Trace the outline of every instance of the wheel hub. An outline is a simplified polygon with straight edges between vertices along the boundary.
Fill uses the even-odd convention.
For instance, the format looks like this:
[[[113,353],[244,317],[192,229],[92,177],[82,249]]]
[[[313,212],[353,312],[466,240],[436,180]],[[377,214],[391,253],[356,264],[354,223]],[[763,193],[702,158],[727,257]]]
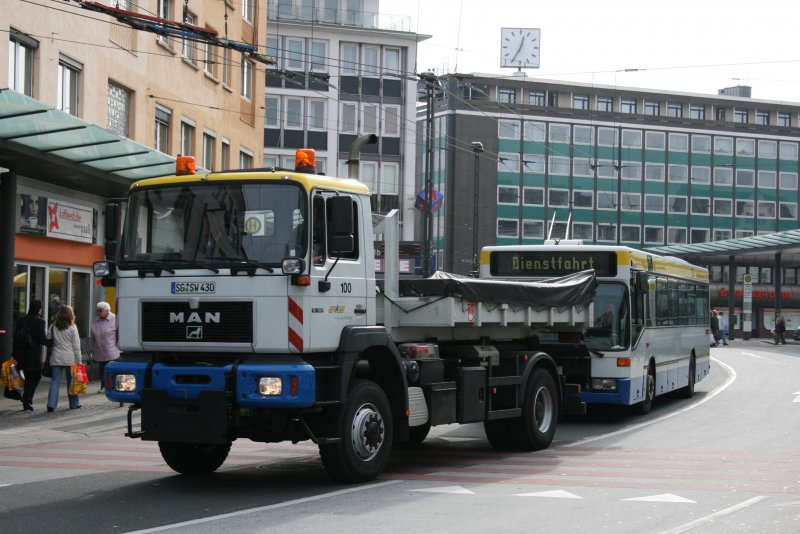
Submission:
[[[551,423],[552,425],[553,402],[550,391],[546,388],[542,387],[537,390],[535,395],[533,408],[534,423],[540,432],[545,433],[549,430]]]
[[[383,443],[385,432],[385,428],[384,421],[380,413],[374,405],[370,404],[365,404],[358,409],[354,415],[351,431],[351,438],[353,450],[358,458],[363,461],[369,461],[376,457]]]

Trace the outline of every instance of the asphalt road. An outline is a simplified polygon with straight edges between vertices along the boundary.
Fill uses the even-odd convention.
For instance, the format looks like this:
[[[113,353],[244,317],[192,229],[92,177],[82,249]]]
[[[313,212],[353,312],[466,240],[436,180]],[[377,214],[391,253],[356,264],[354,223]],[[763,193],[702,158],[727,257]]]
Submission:
[[[0,400],[0,530],[5,533],[166,532],[196,533],[241,532],[480,532],[501,529],[508,532],[757,532],[800,533],[800,343],[777,347],[760,341],[734,341],[729,347],[712,348],[712,371],[691,400],[672,398],[659,399],[648,417],[629,416],[624,410],[596,409],[586,416],[561,420],[553,447],[536,453],[506,453],[491,449],[480,425],[437,426],[419,449],[395,449],[384,476],[371,484],[344,486],[332,482],[322,468],[313,444],[262,444],[239,440],[222,469],[209,477],[179,477],[164,466],[155,444],[123,438],[125,411],[97,394],[86,395],[82,410],[61,409],[55,413],[18,411],[18,404]]]

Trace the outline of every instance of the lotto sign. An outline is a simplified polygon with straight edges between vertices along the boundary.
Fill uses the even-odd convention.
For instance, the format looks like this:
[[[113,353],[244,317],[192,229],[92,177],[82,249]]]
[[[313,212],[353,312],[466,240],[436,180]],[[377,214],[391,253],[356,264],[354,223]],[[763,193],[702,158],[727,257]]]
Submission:
[[[91,208],[68,203],[52,199],[48,199],[47,211],[48,219],[46,235],[50,237],[90,243],[94,240],[92,238],[94,222],[94,214]]]
[[[473,301],[467,301],[467,306],[466,310],[467,316],[467,321],[471,323],[475,323],[475,302]]]

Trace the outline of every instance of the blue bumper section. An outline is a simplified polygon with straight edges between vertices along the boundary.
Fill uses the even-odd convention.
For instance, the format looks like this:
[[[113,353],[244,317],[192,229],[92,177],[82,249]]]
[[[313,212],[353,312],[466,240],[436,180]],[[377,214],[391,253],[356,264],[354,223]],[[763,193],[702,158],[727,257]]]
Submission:
[[[316,399],[316,384],[314,367],[306,364],[243,364],[236,367],[234,385],[234,403],[241,406],[273,408],[302,408],[312,406]],[[197,399],[202,391],[226,391],[226,378],[234,372],[233,364],[220,367],[176,366],[161,364],[153,364],[150,373],[150,389],[165,391],[170,398],[179,399]],[[106,366],[104,379],[107,385],[106,397],[113,401],[140,404],[149,362],[133,361],[113,361]],[[265,396],[258,393],[258,382],[261,377],[281,377],[283,385],[281,395]],[[128,374],[136,376],[136,390],[132,392],[121,392],[114,389],[116,375]]]
[[[631,387],[631,379],[617,379],[617,391],[612,392],[586,391],[581,391],[581,400],[587,404],[607,404],[630,405],[642,399],[635,400],[632,398]]]

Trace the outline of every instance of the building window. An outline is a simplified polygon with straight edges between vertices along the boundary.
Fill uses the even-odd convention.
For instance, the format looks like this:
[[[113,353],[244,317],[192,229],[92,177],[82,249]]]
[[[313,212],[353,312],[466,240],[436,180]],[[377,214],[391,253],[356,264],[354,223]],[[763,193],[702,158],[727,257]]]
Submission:
[[[645,146],[647,149],[658,150],[664,150],[665,148],[666,136],[664,132],[648,131],[645,134]]]
[[[644,114],[650,116],[656,116],[660,115],[660,102],[651,100],[645,100],[644,105]]]
[[[188,39],[182,39],[181,54],[184,59],[190,63],[195,64],[196,60],[195,54],[195,50],[196,42]],[[184,17],[183,22],[187,24],[194,24],[195,20],[195,16],[192,14],[187,12]]]
[[[523,220],[523,238],[532,239],[544,239],[544,225],[543,221],[539,220]]]
[[[688,152],[688,147],[689,139],[687,134],[677,133],[670,133],[668,138],[669,146],[669,150],[675,152]]]
[[[609,160],[598,159],[593,167],[597,174],[597,178],[617,178],[617,162]]]
[[[622,208],[628,212],[636,212],[641,211],[641,194],[637,193],[630,193],[622,192],[621,203]]]
[[[547,96],[547,106],[552,107],[558,107],[558,93],[555,91],[548,91]]]
[[[704,184],[711,184],[711,171],[710,167],[704,166],[691,166],[691,178],[692,183],[697,185]]]
[[[698,104],[690,104],[690,119],[705,120],[705,106]]]
[[[384,117],[383,122],[383,136],[398,137],[401,131],[401,121],[400,116],[401,110],[400,106],[386,105],[383,109],[383,113]]]
[[[557,143],[570,144],[570,126],[566,124],[557,124],[551,123],[549,131],[549,141],[552,143]]]
[[[567,207],[569,204],[569,191],[562,189],[550,189],[548,192],[548,205],[551,207]]]
[[[723,107],[716,107],[716,120],[719,121],[725,121],[726,119],[726,109]]]
[[[640,181],[642,177],[642,163],[637,161],[631,161],[627,160],[622,162],[621,170],[620,174],[622,178],[627,179]]]
[[[776,215],[776,209],[775,202],[767,201],[758,201],[758,218],[765,218],[774,219]]]
[[[732,199],[714,199],[713,205],[714,207],[714,215],[727,216],[732,215]]]
[[[714,231],[714,241],[718,241],[727,240],[731,238],[731,230],[725,229],[718,229]]]
[[[285,97],[283,102],[285,110],[284,125],[286,129],[303,129],[303,99],[294,97]]]
[[[769,125],[769,112],[765,111],[757,110],[755,116],[755,120],[756,124],[763,125]]]
[[[688,165],[673,164],[668,165],[668,181],[675,183],[688,183]]]
[[[734,115],[733,115],[735,123],[748,123],[748,110],[740,108],[734,108]]]
[[[753,187],[755,182],[755,171],[751,169],[736,169],[735,179],[737,187]],[[776,173],[772,172],[772,187],[775,188],[775,174]]]
[[[667,107],[667,117],[679,118],[683,117],[683,105],[678,102],[668,102]]]
[[[186,156],[193,156],[195,153],[195,127],[193,123],[190,123],[185,121],[181,121],[181,150],[180,154]]]
[[[579,110],[589,110],[589,95],[573,95],[573,108]]]
[[[714,185],[718,185],[729,186],[733,184],[733,169],[728,167],[715,167],[713,172],[714,176]]]
[[[342,133],[357,133],[356,120],[356,104],[342,103],[341,108],[340,129]]]
[[[691,243],[707,243],[708,241],[709,229],[691,229]]]
[[[798,143],[792,142],[780,142],[780,159],[785,160],[798,161]]]
[[[38,42],[27,35],[12,29],[10,32],[9,47],[9,82],[10,88],[27,96],[33,97],[34,77],[34,73],[33,69],[35,52],[38,47]]]
[[[698,215],[710,215],[710,202],[709,198],[701,197],[693,197],[691,201],[691,213]]]
[[[325,105],[325,100],[308,99],[306,102],[307,122],[307,128],[310,130],[325,130],[326,126]]]
[[[593,208],[593,195],[591,191],[573,191],[573,206],[576,208]]]
[[[242,82],[241,95],[245,100],[250,101],[252,100],[253,92],[253,63],[242,55]]]
[[[265,127],[279,128],[279,104],[280,100],[279,97],[271,96],[267,96],[265,99]]]
[[[758,171],[758,184],[759,188],[770,189],[774,189],[776,186],[777,179],[775,171]],[[754,170],[747,170],[737,169],[737,186],[742,185],[749,186],[753,186]],[[740,172],[745,172],[750,182],[749,184],[745,183],[740,184]]]
[[[342,75],[358,75],[358,45],[347,43],[343,43],[340,48],[341,60],[340,67]]]
[[[310,43],[309,66],[311,72],[317,72],[322,73],[327,72],[327,50],[328,44],[324,41],[313,41]]]
[[[545,104],[545,92],[541,91],[529,91],[529,105],[544,106]]]
[[[380,110],[379,106],[376,104],[362,104],[362,112],[361,119],[362,133],[378,133],[378,121]]]
[[[776,159],[777,155],[777,143],[774,141],[762,140],[758,140],[758,157],[764,159]]]
[[[221,143],[220,164],[220,169],[225,170],[230,168],[230,140],[223,138]]]
[[[644,177],[646,181],[652,181],[663,182],[665,177],[665,167],[663,163],[645,163],[645,173]]]
[[[645,230],[644,239],[645,243],[650,244],[664,244],[664,231],[663,227],[645,226]]]
[[[754,200],[736,200],[736,217],[753,217],[754,213]]]
[[[628,114],[635,114],[637,111],[637,103],[635,99],[622,98],[620,101],[620,112]]]
[[[239,159],[239,168],[244,169],[248,169],[253,168],[253,164],[254,158],[252,152],[244,148],[240,148]]]
[[[794,172],[781,172],[779,176],[780,184],[780,188],[783,190],[797,190],[798,184],[798,173]]]
[[[528,141],[543,142],[545,141],[546,124],[542,122],[524,121],[524,139]]]
[[[171,111],[167,108],[157,105],[155,109],[155,139],[154,148],[159,151],[166,154],[170,154],[170,137]]]
[[[797,210],[797,204],[789,202],[780,202],[779,208],[780,218],[783,219],[787,219],[796,220],[798,211]]]
[[[253,25],[254,20],[255,0],[242,0],[242,16],[245,21]]]
[[[285,42],[286,50],[286,68],[293,70],[304,70],[304,63],[303,59],[304,53],[304,41],[301,39],[287,38]]]
[[[598,146],[605,146],[614,147],[618,146],[618,129],[614,128],[602,127],[598,127]]]
[[[107,98],[108,112],[107,126],[109,130],[123,137],[128,137],[129,131],[129,121],[131,93],[126,89],[109,81]]]
[[[502,87],[498,89],[498,98],[499,102],[504,103],[516,103],[516,90],[513,88],[508,88]]]
[[[498,122],[498,137],[501,139],[508,139],[519,140],[520,132],[520,123],[516,120],[508,120],[500,119]]]
[[[515,205],[519,205],[519,188],[516,186],[505,186],[499,185],[497,191],[497,204]]]
[[[638,130],[622,130],[622,147],[629,148],[634,148],[638,149],[642,147],[642,131]]]
[[[573,176],[594,177],[592,160],[588,158],[582,158],[574,157],[573,160]]]
[[[523,168],[524,172],[529,173],[534,173],[545,174],[545,156],[536,154],[525,154],[523,158]]]
[[[661,195],[649,194],[645,194],[644,205],[646,212],[664,213],[664,197]]]
[[[365,76],[379,76],[379,48],[371,46],[364,46],[362,50],[363,58],[363,70],[362,74]]]
[[[640,243],[640,227],[632,225],[621,225],[621,241],[628,243]]]
[[[710,136],[704,135],[692,135],[692,142],[691,149],[693,153],[700,153],[707,154],[711,152],[711,140]]]
[[[597,97],[597,110],[603,112],[613,112],[613,99],[610,97]]]
[[[784,112],[777,112],[776,119],[776,125],[783,127],[791,127],[791,117],[790,113]]]
[[[82,65],[68,58],[62,56],[59,60],[58,71],[58,109],[72,115],[78,116],[78,105],[79,75],[82,69]]]
[[[733,155],[733,139],[729,137],[715,137],[714,144],[714,155]]]
[[[616,193],[609,191],[597,191],[597,208],[607,210],[616,209]]]
[[[556,156],[549,156],[549,174],[554,175],[569,176],[570,172],[570,159],[566,157]]]
[[[514,238],[518,237],[518,220],[514,219],[497,219],[497,238],[506,237]]]
[[[573,128],[573,134],[574,144],[581,145],[594,145],[594,128],[590,126],[586,126],[574,125]]]
[[[399,172],[399,164],[395,163],[383,163],[381,166],[381,170],[382,174],[380,182],[380,192],[383,194],[398,194],[399,188],[398,180]]]
[[[384,48],[383,53],[383,58],[384,62],[383,69],[384,73],[399,75],[401,71],[400,61],[401,55],[400,49],[394,48]]]
[[[687,214],[687,197],[681,196],[668,196],[668,212],[674,214]]]
[[[519,165],[520,161],[519,154],[511,153],[498,153],[498,172],[519,172],[520,168]]]
[[[667,240],[668,244],[682,244],[687,242],[687,233],[686,228],[681,228],[669,227],[667,230]]]
[[[163,19],[172,20],[172,10],[173,6],[172,4],[172,0],[157,0],[157,16]],[[170,48],[169,40],[166,36],[162,35],[157,35],[157,40],[166,46]]]
[[[525,187],[523,189],[523,205],[544,206],[544,192],[543,188]]]
[[[601,223],[597,225],[597,241],[615,242],[617,238],[616,224],[611,223]]]
[[[223,60],[222,61],[222,81],[225,86],[230,86],[231,78],[231,49],[225,48],[222,51]]]
[[[214,160],[216,144],[216,137],[213,133],[207,132],[203,132],[203,167],[210,171],[216,170]]]
[[[208,43],[205,43],[204,48],[204,69],[205,73],[212,77],[212,78],[216,76],[216,67],[215,69],[217,49],[212,45]]]
[[[755,140],[750,139],[736,138],[736,156],[755,157]]]

